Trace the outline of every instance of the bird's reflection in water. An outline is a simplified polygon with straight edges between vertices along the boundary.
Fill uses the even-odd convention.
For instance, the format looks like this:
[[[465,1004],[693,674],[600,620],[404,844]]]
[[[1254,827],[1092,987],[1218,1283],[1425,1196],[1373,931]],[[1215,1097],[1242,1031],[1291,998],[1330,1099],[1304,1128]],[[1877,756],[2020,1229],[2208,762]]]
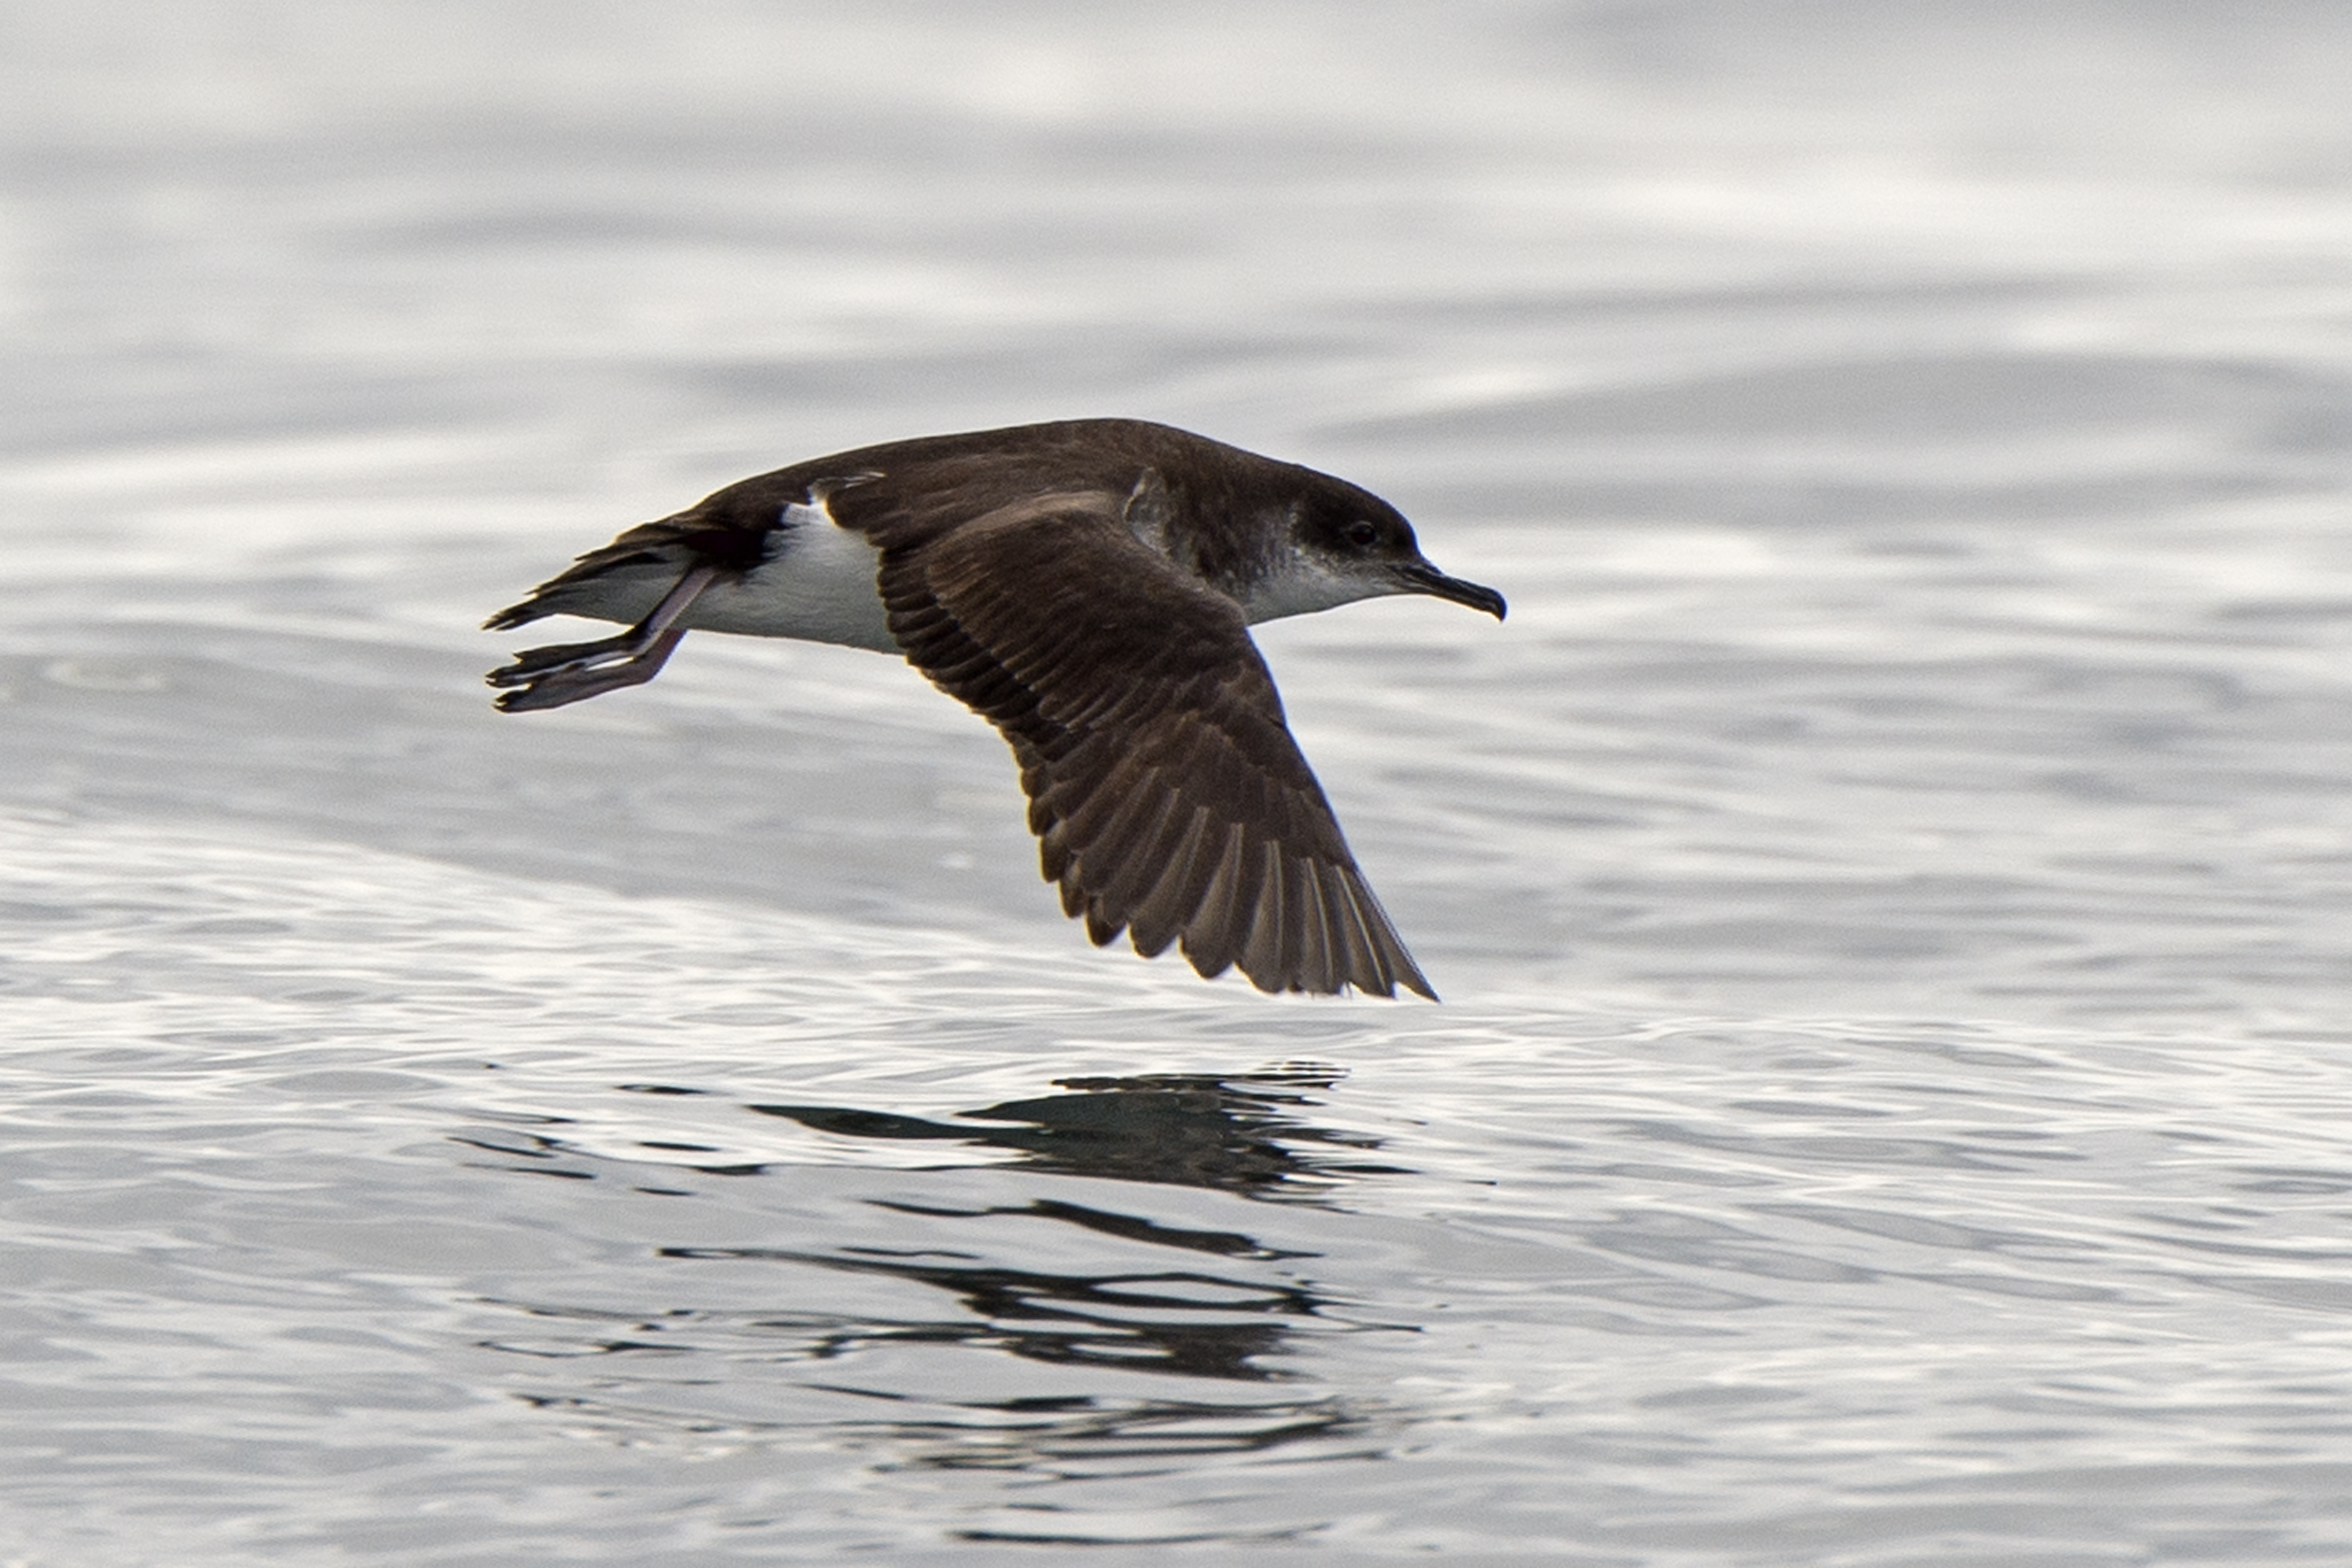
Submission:
[[[1341,1076],[1335,1068],[1292,1067],[1229,1077],[1160,1075],[1056,1080],[1062,1093],[995,1104],[943,1121],[849,1107],[761,1104],[748,1109],[836,1135],[894,1141],[940,1141],[1017,1152],[1023,1167],[1060,1175],[1212,1188],[1255,1197],[1323,1192],[1340,1178],[1397,1170],[1362,1160],[1378,1139],[1310,1125],[1297,1114]],[[922,1338],[990,1346],[1029,1360],[1251,1381],[1275,1375],[1259,1363],[1327,1303],[1293,1278],[1276,1282],[1191,1268],[1077,1275],[941,1258],[936,1252],[856,1245],[820,1254],[793,1250],[670,1248],[665,1257],[765,1257],[915,1281],[953,1293],[976,1321],[919,1330]],[[874,1207],[935,1220],[1044,1219],[1134,1242],[1235,1260],[1274,1261],[1314,1255],[1265,1245],[1244,1232],[1191,1226],[1057,1197],[984,1206],[873,1198]]]
[[[1233,1076],[1165,1075],[1061,1079],[1055,1086],[1067,1091],[962,1111],[950,1122],[847,1107],[770,1104],[749,1108],[829,1133],[881,1140],[940,1140],[1018,1152],[1029,1166],[1057,1173],[1220,1189],[1256,1196],[1310,1192],[1346,1176],[1397,1173],[1399,1168],[1365,1163],[1355,1155],[1379,1147],[1376,1137],[1313,1126],[1297,1114],[1313,1103],[1307,1091],[1331,1088],[1343,1074],[1331,1068],[1293,1067]]]
[[[1278,1375],[1256,1361],[1283,1348],[1295,1325],[1317,1315],[1326,1300],[1310,1288],[1192,1270],[1129,1271],[1079,1276],[986,1264],[892,1258],[887,1248],[853,1247],[827,1252],[781,1248],[664,1248],[663,1258],[705,1260],[767,1260],[885,1276],[929,1286],[952,1295],[970,1316],[953,1320],[863,1325],[811,1347],[814,1359],[834,1359],[855,1350],[889,1344],[955,1345],[999,1350],[1029,1361],[1236,1380],[1262,1380]]]
[[[760,1104],[745,1108],[837,1137],[962,1145],[991,1156],[929,1167],[917,1193],[855,1201],[903,1221],[869,1226],[858,1239],[825,1245],[662,1246],[655,1255],[687,1267],[711,1262],[780,1266],[778,1310],[668,1306],[643,1314],[507,1301],[541,1323],[596,1324],[588,1335],[530,1333],[493,1347],[548,1360],[660,1361],[718,1351],[761,1381],[792,1365],[800,1387],[904,1407],[903,1420],[855,1418],[843,1427],[887,1427],[913,1444],[914,1463],[1058,1470],[1083,1458],[1251,1451],[1357,1435],[1369,1414],[1327,1397],[1275,1395],[1298,1371],[1274,1363],[1318,1330],[1407,1329],[1335,1300],[1294,1264],[1316,1250],[1270,1245],[1245,1231],[1154,1216],[1099,1184],[1006,1203],[998,1181],[986,1203],[971,1203],[964,1168],[1209,1190],[1247,1199],[1322,1199],[1346,1180],[1400,1171],[1368,1160],[1377,1137],[1311,1124],[1303,1114],[1342,1074],[1329,1068],[1286,1067],[1233,1076],[1157,1075],[1057,1080],[1055,1092],[937,1119],[850,1106]],[[879,1384],[854,1369],[929,1350],[980,1350],[1061,1369],[1050,1394],[1032,1387],[998,1399]],[[789,1269],[808,1268],[919,1284],[954,1300],[956,1311],[841,1318],[793,1309]],[[667,1398],[631,1410],[612,1380],[598,1390],[528,1394],[533,1403],[629,1425],[653,1419]],[[1092,1257],[1097,1268],[1050,1267],[1006,1254],[1022,1244],[1019,1222],[1043,1220],[1100,1238],[1048,1246],[1056,1259]],[[1125,1379],[1136,1373],[1202,1381],[1190,1395],[1153,1396]],[[685,1171],[735,1176],[783,1174],[791,1164],[683,1165]],[[567,1150],[551,1173],[595,1177],[600,1162]],[[1216,1384],[1255,1385],[1265,1392],[1230,1400],[1208,1394]],[[1099,1388],[1071,1390],[1070,1374],[1112,1378]],[[1137,1244],[1181,1255],[1160,1268]],[[1198,1221],[1202,1199],[1182,1205],[1186,1220]],[[637,1186],[635,1191],[693,1195],[680,1188]],[[676,1388],[705,1385],[709,1368]]]

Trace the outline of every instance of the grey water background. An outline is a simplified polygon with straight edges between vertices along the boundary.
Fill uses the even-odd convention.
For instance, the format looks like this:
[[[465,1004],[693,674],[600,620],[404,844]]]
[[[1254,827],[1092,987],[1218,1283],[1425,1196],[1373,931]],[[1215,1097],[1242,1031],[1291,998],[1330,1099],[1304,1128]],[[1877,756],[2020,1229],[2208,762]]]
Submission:
[[[864,5],[14,1],[0,18],[0,1562],[20,1564],[1371,1562],[1811,1564],[2335,1563],[2352,1558],[2352,12],[2316,5],[1759,3]],[[478,676],[513,645],[471,628],[573,552],[759,468],[902,434],[1103,412],[1159,417],[1349,475],[1403,506],[1440,563],[1511,595],[1507,626],[1438,604],[1377,603],[1264,629],[1297,731],[1444,1005],[1275,999],[1087,945],[1040,884],[1002,744],[902,667],[871,654],[696,637],[656,686],[528,720],[492,714]]]

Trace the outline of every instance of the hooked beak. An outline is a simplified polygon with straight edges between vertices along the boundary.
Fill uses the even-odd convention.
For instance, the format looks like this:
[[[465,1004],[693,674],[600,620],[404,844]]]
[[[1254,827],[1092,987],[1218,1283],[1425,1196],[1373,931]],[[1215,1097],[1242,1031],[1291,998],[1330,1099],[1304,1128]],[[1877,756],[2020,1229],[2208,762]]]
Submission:
[[[1507,606],[1503,596],[1494,589],[1446,575],[1424,561],[1418,561],[1396,568],[1396,575],[1405,592],[1426,595],[1490,614],[1499,621],[1505,618]]]

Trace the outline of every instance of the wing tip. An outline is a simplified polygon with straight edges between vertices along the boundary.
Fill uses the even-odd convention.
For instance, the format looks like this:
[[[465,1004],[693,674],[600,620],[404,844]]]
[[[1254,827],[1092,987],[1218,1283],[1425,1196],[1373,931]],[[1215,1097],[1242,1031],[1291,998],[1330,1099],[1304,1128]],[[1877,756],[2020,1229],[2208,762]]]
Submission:
[[[1277,847],[1265,845],[1253,857],[1244,833],[1230,831],[1192,909],[1183,915],[1137,907],[1084,884],[1084,858],[1065,853],[1057,868],[1051,833],[1046,837],[1046,869],[1053,871],[1066,915],[1083,922],[1087,937],[1096,946],[1108,946],[1124,931],[1140,958],[1157,958],[1173,943],[1198,976],[1213,982],[1233,969],[1261,993],[1340,996],[1355,994],[1395,1001],[1400,988],[1434,1004],[1441,1001],[1353,864],[1307,862],[1308,870],[1283,875],[1275,870],[1283,858]],[[1318,921],[1323,941],[1310,942],[1298,927],[1310,918]],[[1286,881],[1298,897],[1281,897]],[[1166,890],[1165,878],[1151,891]]]

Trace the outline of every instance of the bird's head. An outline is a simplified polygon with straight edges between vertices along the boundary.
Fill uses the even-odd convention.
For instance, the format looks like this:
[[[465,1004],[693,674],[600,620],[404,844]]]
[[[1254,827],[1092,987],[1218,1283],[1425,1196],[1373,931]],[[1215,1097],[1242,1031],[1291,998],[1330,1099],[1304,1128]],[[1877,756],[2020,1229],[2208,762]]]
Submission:
[[[1444,574],[1422,554],[1412,526],[1395,508],[1360,488],[1315,473],[1312,484],[1291,498],[1287,509],[1289,552],[1271,561],[1249,592],[1244,609],[1253,622],[1319,610],[1369,597],[1410,594],[1434,596],[1504,618],[1507,602],[1496,590]]]

